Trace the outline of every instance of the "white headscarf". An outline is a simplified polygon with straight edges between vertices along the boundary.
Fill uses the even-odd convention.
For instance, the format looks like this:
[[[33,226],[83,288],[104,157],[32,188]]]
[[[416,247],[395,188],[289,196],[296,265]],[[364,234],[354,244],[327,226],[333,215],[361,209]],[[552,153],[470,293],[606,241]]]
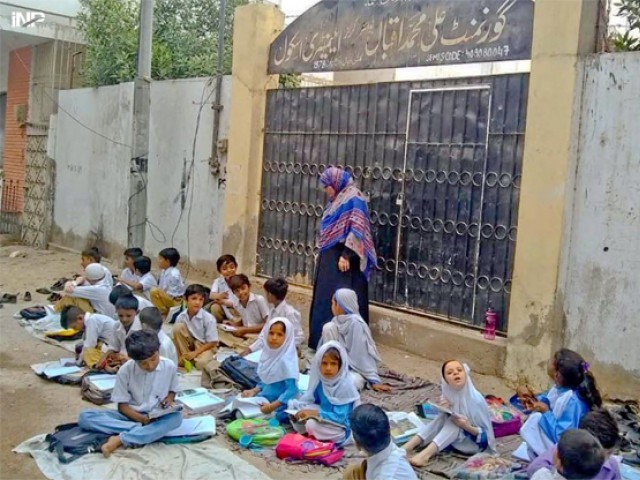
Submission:
[[[317,351],[310,369],[310,377],[309,388],[300,399],[300,403],[307,404],[315,404],[314,393],[321,382],[324,394],[332,405],[343,405],[355,402],[359,403],[360,395],[349,372],[349,357],[344,347],[339,343],[335,341],[329,341],[321,346]],[[339,370],[335,377],[328,379],[321,374],[321,366],[322,360],[326,352],[332,348],[337,350],[341,359],[341,365]]]
[[[268,321],[265,327],[261,333],[264,343],[261,356],[258,364],[257,371],[258,375],[263,383],[268,384],[276,383],[288,379],[293,379],[297,381],[299,374],[298,358],[295,343],[295,334],[293,326],[288,319],[281,317],[277,317]],[[278,322],[282,323],[285,327],[285,339],[283,344],[277,349],[272,349],[268,343],[268,334],[272,325]]]
[[[368,380],[380,381],[377,367],[381,359],[369,328],[360,315],[357,296],[353,290],[347,289],[338,289],[335,294],[336,303],[345,311],[345,315],[336,316],[333,320],[336,324],[341,338],[341,342],[347,350],[352,368]]]
[[[456,390],[448,384],[441,371],[441,387],[443,396],[451,405],[451,410],[455,413],[466,417],[473,426],[480,427],[487,435],[489,450],[496,451],[495,438],[489,410],[484,397],[475,387],[471,379],[469,366],[466,364],[462,364],[466,374],[466,380],[465,384],[461,390]]]

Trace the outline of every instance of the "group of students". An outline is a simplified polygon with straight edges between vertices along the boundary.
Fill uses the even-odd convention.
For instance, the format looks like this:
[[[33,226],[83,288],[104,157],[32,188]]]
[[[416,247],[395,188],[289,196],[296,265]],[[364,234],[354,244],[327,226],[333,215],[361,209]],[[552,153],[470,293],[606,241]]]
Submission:
[[[223,255],[216,263],[219,275],[209,291],[198,283],[186,287],[177,267],[179,253],[174,249],[162,249],[157,260],[162,271],[157,287],[150,278],[150,262],[138,248],[125,251],[125,267],[115,287],[109,287],[110,272],[99,263],[99,257],[82,254],[85,274],[67,287],[61,318],[62,327],[85,331],[80,357],[87,365],[118,372],[112,399],[118,406],[118,411],[87,410],[80,415],[81,427],[113,435],[102,449],[105,456],[122,446],[139,446],[154,442],[181,424],[179,412],[151,421],[147,414],[155,408],[172,406],[177,389],[177,368],[193,364],[204,371],[211,367],[219,343],[218,323],[234,325],[233,335],[241,338],[257,333],[257,338],[241,355],[262,350],[256,371],[261,382],[253,389],[241,392],[241,397],[264,397],[261,413],[292,425],[295,431],[342,445],[352,440],[369,456],[364,463],[347,468],[345,478],[416,478],[413,467],[425,466],[434,455],[450,448],[469,455],[486,450],[495,453],[495,438],[485,397],[474,387],[467,364],[454,360],[443,363],[441,374],[442,402],[454,415],[441,413],[400,449],[391,440],[388,416],[376,406],[360,404],[360,391],[367,386],[376,391],[389,391],[378,375],[379,354],[369,328],[360,315],[356,292],[338,288],[331,301],[332,320],[323,327],[322,338],[309,369],[310,381],[306,393],[298,390],[300,348],[304,339],[299,312],[286,302],[288,283],[283,279],[268,279],[264,285],[265,296],[252,293],[249,278],[237,273],[238,265],[233,255]],[[609,456],[617,441],[617,425],[609,413],[602,408],[602,400],[587,364],[578,353],[562,348],[549,361],[548,372],[555,385],[546,393],[536,395],[527,387],[517,389],[520,400],[532,412],[520,433],[534,458],[527,472],[534,478],[621,478],[616,460]],[[169,310],[180,305],[184,307],[175,317],[172,340],[161,329]],[[107,300],[113,308],[112,314],[95,292],[88,294],[92,287],[108,291]],[[293,416],[286,409],[297,411]]]

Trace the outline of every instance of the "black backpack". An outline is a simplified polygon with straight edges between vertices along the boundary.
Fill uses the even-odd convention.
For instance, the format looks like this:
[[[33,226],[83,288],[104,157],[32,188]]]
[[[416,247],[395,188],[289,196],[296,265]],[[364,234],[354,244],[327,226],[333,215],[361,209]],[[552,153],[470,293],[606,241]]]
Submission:
[[[259,381],[256,364],[248,362],[245,358],[238,356],[227,357],[221,364],[219,368],[229,377],[235,382],[245,389],[250,389],[255,388]]]
[[[101,448],[112,435],[84,430],[76,423],[70,423],[57,426],[53,434],[48,434],[44,440],[49,443],[48,450],[57,454],[60,463],[64,464],[68,464],[86,454],[91,453],[99,453]]]

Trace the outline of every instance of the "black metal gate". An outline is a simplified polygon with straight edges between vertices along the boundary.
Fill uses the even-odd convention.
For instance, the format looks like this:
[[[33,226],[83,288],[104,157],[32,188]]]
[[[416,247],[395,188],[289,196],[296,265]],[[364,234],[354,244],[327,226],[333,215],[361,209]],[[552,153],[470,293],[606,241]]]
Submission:
[[[262,187],[262,210],[259,228],[258,273],[266,276],[284,276],[296,283],[310,285],[313,280],[316,234],[325,201],[317,176],[329,165],[342,165],[351,171],[363,192],[369,196],[372,226],[379,260],[370,282],[370,297],[376,303],[426,312],[453,321],[481,326],[485,311],[491,304],[500,314],[499,330],[506,331],[516,234],[518,199],[524,141],[528,74],[514,74],[480,78],[332,87],[272,90],[268,93]]]

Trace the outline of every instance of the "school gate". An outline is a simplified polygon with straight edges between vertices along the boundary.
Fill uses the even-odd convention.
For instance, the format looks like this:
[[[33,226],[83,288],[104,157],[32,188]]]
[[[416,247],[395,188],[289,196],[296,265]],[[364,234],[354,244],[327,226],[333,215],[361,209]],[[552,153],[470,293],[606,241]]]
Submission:
[[[528,73],[474,78],[272,90],[268,92],[262,182],[262,199],[257,252],[258,275],[283,276],[298,284],[311,285],[314,277],[316,238],[326,199],[318,180],[321,172],[330,165],[341,165],[352,173],[358,186],[368,196],[372,229],[378,257],[370,282],[370,299],[378,304],[425,313],[449,321],[481,326],[487,309],[492,306],[499,314],[498,330],[506,332],[517,228],[517,215],[523,153],[528,85]],[[288,47],[287,40],[304,31],[309,39],[322,15],[332,14],[340,22],[336,9],[356,9],[351,2],[321,2],[288,27],[272,44],[270,68],[273,74],[304,70],[304,63],[312,54],[293,56],[290,69],[283,68],[287,55],[277,53]],[[316,69],[331,70],[350,63],[337,57]],[[424,6],[426,13],[434,4],[414,0],[414,7]],[[511,0],[521,6],[528,6],[529,0]],[[412,60],[403,59],[403,65],[411,65]],[[458,12],[457,23],[465,12]]]

